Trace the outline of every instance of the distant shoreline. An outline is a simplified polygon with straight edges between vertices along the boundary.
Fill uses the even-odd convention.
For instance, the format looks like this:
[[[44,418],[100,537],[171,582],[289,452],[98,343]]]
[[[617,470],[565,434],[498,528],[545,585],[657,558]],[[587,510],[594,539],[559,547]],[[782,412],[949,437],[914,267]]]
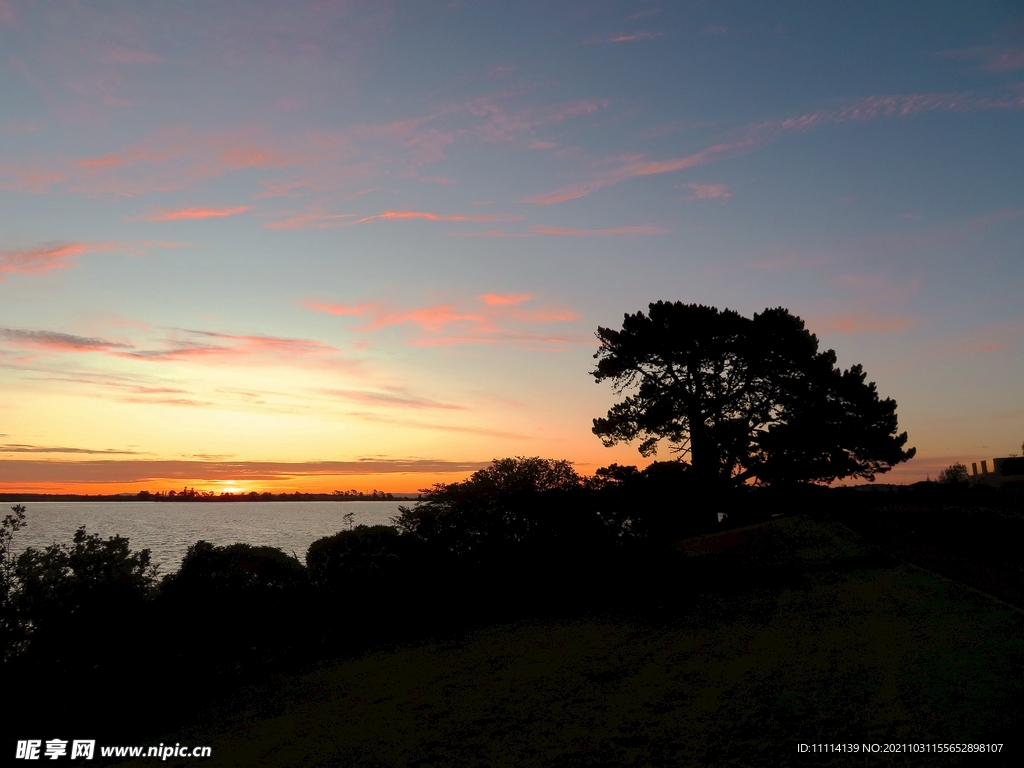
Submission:
[[[99,495],[18,493],[0,493],[0,503],[54,502],[137,502],[141,501],[159,503],[227,503],[250,502],[374,502],[419,501],[419,495],[391,495],[385,498],[369,496],[301,493],[245,495],[189,496],[158,496],[154,494],[143,496],[137,494],[127,495]]]

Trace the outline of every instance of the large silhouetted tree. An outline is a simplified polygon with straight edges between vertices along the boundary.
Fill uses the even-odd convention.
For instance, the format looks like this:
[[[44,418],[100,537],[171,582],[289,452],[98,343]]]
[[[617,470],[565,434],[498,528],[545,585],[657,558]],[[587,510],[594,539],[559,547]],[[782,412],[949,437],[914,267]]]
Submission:
[[[639,438],[641,455],[653,455],[663,440],[689,460],[694,476],[707,484],[738,485],[753,479],[763,483],[825,482],[848,477],[871,478],[914,456],[915,448],[904,449],[907,433],[897,434],[896,403],[891,399],[880,400],[874,383],[866,383],[861,365],[840,370],[833,350],[818,352],[818,338],[805,329],[804,322],[784,308],[769,309],[748,319],[733,311],[693,304],[659,302],[650,304],[648,313],[625,314],[622,330],[599,327],[596,381],[611,380],[617,394],[626,396],[602,418],[595,419],[593,430],[607,446]]]

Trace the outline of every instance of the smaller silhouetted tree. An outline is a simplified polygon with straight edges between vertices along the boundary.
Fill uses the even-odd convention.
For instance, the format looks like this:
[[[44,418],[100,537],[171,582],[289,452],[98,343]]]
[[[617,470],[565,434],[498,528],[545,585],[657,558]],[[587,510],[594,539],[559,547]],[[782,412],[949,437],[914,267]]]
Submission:
[[[447,554],[476,560],[493,558],[499,554],[552,545],[558,540],[568,547],[574,537],[579,540],[587,536],[597,519],[587,521],[578,516],[583,485],[571,462],[533,457],[495,459],[490,466],[476,472],[465,481],[449,484],[439,484],[423,492],[421,499],[414,508],[401,507],[395,523],[400,530],[422,541],[437,555]]]
[[[940,472],[938,478],[938,483],[949,484],[964,484],[969,481],[969,477],[967,468],[963,463],[955,462]]]

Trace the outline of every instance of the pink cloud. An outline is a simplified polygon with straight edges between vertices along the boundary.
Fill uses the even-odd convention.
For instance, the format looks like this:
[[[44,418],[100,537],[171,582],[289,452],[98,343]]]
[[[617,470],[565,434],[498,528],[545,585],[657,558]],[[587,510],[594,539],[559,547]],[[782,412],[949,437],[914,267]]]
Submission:
[[[341,227],[362,224],[374,221],[411,221],[415,220],[437,222],[474,222],[483,223],[505,221],[519,221],[525,218],[519,215],[451,215],[421,211],[389,210],[381,213],[364,216],[356,214],[327,214],[315,211],[295,215],[283,220],[268,223],[263,226],[269,229],[295,229],[310,226],[321,228]]]
[[[939,345],[957,353],[964,354],[983,352],[995,352],[1010,349],[1018,349],[1022,347],[1021,341],[1024,337],[1024,316],[990,323],[970,329],[965,332],[949,336],[939,341]]]
[[[381,190],[383,187],[375,186],[376,187],[365,188],[349,194],[342,198],[343,201],[348,202],[356,199],[367,194]]]
[[[13,348],[38,350],[55,354],[74,353],[98,353],[122,359],[143,362],[193,362],[203,364],[285,364],[308,368],[344,369],[351,373],[359,370],[361,363],[357,360],[344,358],[340,350],[317,340],[259,335],[233,334],[209,331],[172,329],[161,337],[151,337],[138,341],[123,339],[114,340],[97,336],[82,336],[55,331],[0,328],[0,341]],[[105,387],[113,387],[127,396],[148,397],[154,394],[182,394],[167,389],[165,384],[155,387],[146,381],[140,386],[134,380],[124,384],[113,380],[109,373],[105,373],[92,383]]]
[[[515,306],[531,300],[532,296],[528,294],[502,294],[488,293],[478,297],[479,300],[488,305],[495,306]]]
[[[300,229],[313,226],[320,229],[339,226],[339,222],[358,216],[358,214],[328,214],[320,212],[309,211],[305,213],[296,214],[284,219],[265,223],[263,228],[274,230],[283,230]]]
[[[142,459],[69,461],[25,460],[4,461],[0,469],[0,483],[136,483],[178,480],[201,481],[280,481],[306,477],[389,474],[398,473],[417,474],[468,473],[487,466],[490,462],[462,462],[427,459],[364,458],[353,461],[324,461],[290,462],[163,460],[146,460]],[[433,425],[423,425],[429,428],[444,428]]]
[[[210,218],[221,218],[240,214],[253,209],[248,204],[225,208],[193,207],[184,209],[159,211],[138,217],[144,221],[161,222]]]
[[[990,70],[998,72],[1017,70],[1024,68],[1024,49],[1018,49],[1016,50],[1003,51],[990,58],[987,66]]]
[[[728,29],[722,25],[714,24],[705,26],[701,31],[701,34],[706,35],[717,35],[727,33]]]
[[[178,190],[244,169],[258,169],[274,175],[258,181],[266,188],[258,197],[285,196],[350,188],[389,176],[416,178],[437,183],[451,183],[445,175],[419,175],[418,168],[442,159],[447,147],[455,141],[513,142],[523,138],[532,143],[534,130],[577,117],[589,115],[608,105],[608,100],[580,100],[536,108],[511,109],[508,104],[519,92],[488,94],[468,101],[445,104],[427,114],[382,125],[359,124],[333,131],[308,131],[281,137],[253,128],[216,132],[197,132],[181,126],[163,130],[139,142],[89,157],[55,158],[42,166],[12,165],[0,166],[0,188],[37,192],[59,191],[91,195],[133,196]],[[136,43],[110,47],[97,55],[134,64],[155,59],[142,45]],[[22,63],[26,77],[34,77]]]
[[[536,225],[531,227],[531,231],[541,234],[568,236],[609,236],[669,234],[671,230],[651,224],[636,226],[624,226],[601,229],[576,229]]]
[[[340,316],[361,316],[372,311],[375,305],[369,303],[365,303],[354,305],[346,305],[328,302],[323,302],[307,299],[302,301],[302,306],[311,311],[325,313]]]
[[[632,155],[608,160],[613,169],[597,171],[589,181],[573,184],[551,192],[528,197],[524,201],[545,206],[580,198],[596,191],[634,178],[678,171],[733,157],[771,143],[786,133],[806,131],[829,123],[873,120],[885,117],[906,117],[930,111],[945,111],[962,112],[983,109],[1015,109],[1024,107],[1024,87],[1008,90],[1003,97],[979,96],[969,93],[939,94],[916,94],[889,96],[870,96],[840,108],[811,112],[782,120],[752,124],[736,132],[735,137],[719,142],[687,156],[655,161],[642,155]]]
[[[63,161],[45,173],[65,177],[53,183],[62,183],[65,191],[93,195],[134,196],[156,191],[172,191],[186,187],[198,181],[220,177],[231,172],[248,168],[263,169],[280,169],[301,161],[303,156],[273,146],[273,140],[261,137],[253,130],[200,135],[182,127],[162,131],[141,142],[112,153]]]
[[[627,42],[645,39],[654,39],[662,36],[662,33],[653,33],[641,31],[633,33],[622,33],[611,36],[603,40],[606,42],[618,43],[619,42]]]
[[[535,141],[528,145],[528,149],[535,150],[551,149],[557,146],[556,142],[546,141]]]
[[[380,406],[388,408],[400,407],[421,410],[468,410],[467,406],[435,400],[418,396],[410,393],[406,390],[398,387],[386,387],[379,391],[340,389],[331,389],[321,390],[327,395],[349,401],[372,406]]]
[[[513,232],[505,230],[496,229],[472,232],[449,232],[449,236],[466,237],[503,238],[520,238],[533,236],[529,233],[517,232]]]
[[[689,201],[715,199],[728,200],[732,195],[725,184],[721,183],[710,184],[690,183],[675,185],[676,189],[687,189],[691,190],[692,194],[682,199]]]
[[[101,352],[113,350],[130,349],[131,345],[93,337],[86,337],[50,331],[37,331],[6,328],[0,328],[0,337],[17,347],[39,348],[57,351],[86,352]]]
[[[39,274],[55,269],[73,267],[77,256],[89,253],[120,253],[128,255],[143,255],[155,247],[179,247],[180,243],[161,241],[127,242],[81,242],[44,244],[24,249],[0,251],[0,282],[8,274]]]
[[[309,310],[341,316],[351,316],[363,319],[364,324],[352,329],[357,332],[373,332],[387,327],[410,326],[419,331],[408,342],[419,346],[432,346],[473,343],[532,344],[548,349],[552,344],[568,344],[568,339],[534,331],[533,327],[576,320],[578,314],[567,308],[552,306],[532,308],[521,306],[533,300],[528,294],[488,294],[480,295],[470,305],[447,303],[412,309],[398,309],[379,303],[369,302],[353,305],[307,300],[302,303]]]
[[[614,185],[633,178],[677,171],[705,164],[721,157],[727,157],[765,143],[766,138],[752,134],[734,141],[718,143],[696,153],[683,157],[664,160],[633,159],[612,170],[599,175],[589,182],[566,187],[551,193],[530,197],[524,201],[542,205],[554,204],[583,197],[602,188]]]
[[[83,243],[72,243],[61,245],[46,245],[18,251],[0,251],[0,281],[7,274],[17,273],[24,274],[40,273],[59,268],[65,268],[73,266],[74,257],[86,252],[89,248]]]
[[[360,224],[376,220],[421,220],[437,222],[482,222],[515,221],[523,220],[523,216],[515,215],[449,215],[420,211],[411,211],[389,210],[381,213],[362,217],[342,225]]]
[[[480,118],[482,122],[473,127],[464,129],[464,135],[490,142],[512,142],[524,134],[528,135],[539,128],[562,122],[570,118],[592,114],[609,105],[609,100],[581,100],[554,105],[539,109],[523,109],[510,113],[504,108],[494,96],[484,96],[457,107],[453,110],[458,113],[465,113],[474,118]]]
[[[1024,49],[1005,49],[994,46],[981,46],[971,48],[947,51],[942,53],[943,57],[965,60],[981,60],[984,64],[984,68],[993,72],[1005,72],[1024,68]]]
[[[644,139],[653,139],[691,129],[712,127],[717,123],[709,121],[679,120],[669,123],[654,126],[650,128],[638,131],[636,135]]]
[[[120,356],[153,361],[163,361],[194,358],[256,358],[268,356],[303,357],[309,356],[320,357],[337,354],[340,350],[315,340],[255,335],[241,335],[202,331],[186,331],[178,331],[156,348],[144,349],[134,348]]]

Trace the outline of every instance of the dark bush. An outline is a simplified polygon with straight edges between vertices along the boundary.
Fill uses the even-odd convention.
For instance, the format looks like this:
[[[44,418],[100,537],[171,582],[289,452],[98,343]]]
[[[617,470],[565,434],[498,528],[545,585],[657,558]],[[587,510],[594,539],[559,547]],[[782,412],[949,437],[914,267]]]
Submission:
[[[79,527],[71,545],[55,543],[42,550],[30,548],[19,556],[15,569],[15,577],[19,587],[14,599],[17,618],[25,633],[27,652],[32,659],[56,661],[69,667],[94,668],[105,660],[117,658],[133,641],[133,634],[124,630],[137,621],[152,595],[157,570],[150,563],[150,551],[131,552],[128,538],[115,536],[105,540]]]
[[[164,578],[160,589],[169,595],[198,589],[204,592],[237,592],[241,590],[253,590],[270,594],[299,588],[307,582],[305,569],[297,559],[276,548],[239,543],[220,547],[201,540],[189,548],[177,573]]]
[[[668,546],[683,538],[704,533],[717,527],[717,512],[733,512],[736,506],[734,498],[743,492],[718,489],[715,494],[706,493],[694,479],[689,465],[681,461],[652,462],[642,472],[634,466],[611,465],[597,470],[591,484],[595,497],[595,503],[609,526],[621,528],[623,542],[648,546]]]
[[[178,572],[163,579],[157,604],[162,636],[171,662],[193,675],[204,675],[218,679],[244,679],[256,670],[301,654],[314,619],[306,570],[297,559],[276,548],[243,544],[216,546],[203,540],[190,547]]]
[[[382,525],[370,526],[360,525],[352,529],[319,539],[310,545],[305,559],[311,583],[324,593],[357,595],[360,591],[386,589],[398,585],[411,565],[414,543],[411,537],[401,535],[397,527]]]
[[[534,562],[553,557],[571,559],[586,551],[612,542],[615,537],[589,501],[582,479],[567,461],[518,457],[496,460],[463,482],[434,486],[414,508],[403,508],[396,524],[403,532],[424,543],[432,558],[440,560],[451,557],[478,565],[503,563],[509,559],[529,559]]]

